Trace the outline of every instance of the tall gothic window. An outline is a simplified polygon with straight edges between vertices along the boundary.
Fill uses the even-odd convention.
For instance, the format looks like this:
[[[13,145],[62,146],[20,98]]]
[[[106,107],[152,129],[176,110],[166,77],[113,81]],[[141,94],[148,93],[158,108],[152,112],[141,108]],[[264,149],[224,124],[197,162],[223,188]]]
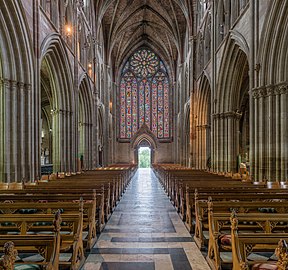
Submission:
[[[129,58],[122,71],[120,81],[120,139],[131,139],[133,136],[143,124],[146,124],[158,139],[170,139],[170,110],[169,101],[170,89],[169,78],[166,67],[161,59],[150,49],[142,48],[137,51]]]

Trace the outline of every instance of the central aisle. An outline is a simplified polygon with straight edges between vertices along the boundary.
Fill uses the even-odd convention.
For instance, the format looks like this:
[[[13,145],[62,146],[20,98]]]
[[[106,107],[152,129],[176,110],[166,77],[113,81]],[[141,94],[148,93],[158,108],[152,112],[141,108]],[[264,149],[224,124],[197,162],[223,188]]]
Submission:
[[[88,257],[84,266],[85,270],[91,269],[96,270],[168,270],[172,269],[179,270],[208,270],[209,268],[206,262],[177,213],[164,192],[159,182],[151,169],[138,169],[119,204],[113,213],[103,232]]]

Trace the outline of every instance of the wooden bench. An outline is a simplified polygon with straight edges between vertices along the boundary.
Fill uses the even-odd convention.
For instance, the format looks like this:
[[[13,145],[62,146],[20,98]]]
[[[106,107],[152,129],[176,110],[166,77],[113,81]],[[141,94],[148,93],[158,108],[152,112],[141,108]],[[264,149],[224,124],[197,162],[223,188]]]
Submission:
[[[13,191],[12,195],[11,192],[6,194],[2,193],[0,195],[0,202],[8,203],[25,202],[32,202],[36,203],[47,202],[54,202],[58,203],[67,202],[78,202],[80,195],[86,203],[90,201],[96,205],[96,214],[95,218],[96,228],[97,233],[101,232],[105,225],[105,214],[109,210],[105,209],[104,197],[103,193],[96,193],[96,191],[90,190],[89,193],[87,189],[84,191],[88,193],[83,193],[79,189],[79,194],[76,189],[75,192],[71,194],[68,190],[62,189],[64,190],[33,190],[28,193],[24,190],[18,191]],[[96,202],[94,202],[95,198],[96,194]]]
[[[198,190],[195,191],[195,198],[193,199],[189,197],[189,202],[186,209],[186,223],[191,232],[194,232],[194,226],[193,221],[195,221],[195,233],[197,233],[197,230],[202,227],[199,225],[204,218],[205,217],[201,216],[203,211],[205,212],[205,209],[207,209],[207,205],[206,203],[209,197],[213,197],[213,201],[229,201],[233,200],[244,201],[261,201],[266,200],[264,201],[286,200],[288,197],[288,190],[283,190],[278,193],[271,192],[271,190],[253,189],[249,189],[244,191],[242,190],[222,190],[212,189],[208,192],[198,192]],[[207,214],[206,216],[206,221],[208,221]],[[204,209],[204,210],[201,210],[201,206]]]
[[[252,268],[254,270],[260,269],[281,270],[286,270],[288,266],[288,253],[286,241],[288,237],[288,234],[284,233],[257,233],[257,235],[254,233],[242,233],[238,232],[238,219],[235,217],[231,219],[231,234],[232,250],[233,266],[233,270],[247,270]],[[251,261],[248,260],[248,256],[253,252],[265,251],[266,252],[275,250],[275,255],[279,258],[277,262],[269,262],[260,259]]]
[[[212,269],[221,269],[222,263],[221,264],[220,253],[222,251],[231,251],[232,249],[230,227],[230,220],[236,217],[235,212],[214,212],[211,204],[208,211],[209,211],[208,217],[209,219],[209,240],[207,260]],[[237,214],[238,226],[238,232],[245,233],[254,233],[254,237],[257,238],[259,233],[273,233],[277,232],[286,233],[288,232],[288,214],[270,213],[243,213]]]
[[[230,200],[231,201],[215,200],[213,198],[213,209],[214,213],[228,213],[234,210],[238,213],[259,213],[267,211],[272,210],[276,213],[281,213],[279,214],[287,213],[288,209],[288,201],[265,201],[265,196],[262,201],[256,193],[254,198],[249,198],[250,194],[246,195],[242,197],[242,201],[240,197],[235,197],[236,201]],[[197,246],[201,249],[205,246],[205,242],[204,231],[209,232],[208,215],[208,205],[212,206],[212,198],[207,199],[209,200],[202,200],[197,202],[197,206],[196,221],[194,239]],[[256,197],[259,200],[255,200]],[[217,196],[212,197],[214,198]]]
[[[46,267],[45,269],[58,270],[59,268],[59,258],[61,241],[61,237],[60,232],[62,219],[58,211],[53,220],[53,234],[49,235],[0,235],[0,252],[4,253],[0,260],[0,269],[7,270],[13,270],[15,265],[24,265],[35,264]],[[21,253],[34,253],[41,255],[44,259],[38,262],[26,260],[23,262],[16,261],[17,255],[21,255]]]
[[[70,269],[80,269],[84,262],[85,258],[84,253],[82,236],[83,228],[83,201],[81,200],[78,214],[60,214],[60,210],[56,213],[57,219],[55,220],[60,220],[61,231],[61,241],[60,250],[63,251],[72,250],[72,255],[71,262],[61,261],[60,260],[59,264],[67,265],[71,265]],[[16,234],[24,235],[37,234],[53,234],[55,229],[51,221],[54,215],[50,214],[2,214],[0,217],[0,235],[8,234],[10,237],[11,233]]]
[[[0,202],[0,218],[2,214],[22,214],[24,217],[28,214],[55,214],[58,210],[61,206],[61,214],[75,214],[79,213],[79,202],[75,201],[71,202],[51,202],[47,201],[35,202],[29,202],[25,201],[23,202],[18,202],[8,203]],[[89,250],[93,247],[97,239],[96,232],[96,197],[91,201],[83,201],[83,234],[87,233],[87,237],[84,236],[84,241],[86,249]],[[96,196],[96,194],[93,195]]]
[[[15,265],[38,265],[46,269],[55,270],[59,269],[60,238],[60,235],[57,231],[55,235],[14,235],[6,236],[0,235],[0,252],[5,254],[0,258],[0,269],[7,270],[13,270]],[[23,253],[28,254],[26,253],[38,254],[42,256],[43,260],[39,262],[25,260],[25,262],[16,261],[17,255],[21,255]]]

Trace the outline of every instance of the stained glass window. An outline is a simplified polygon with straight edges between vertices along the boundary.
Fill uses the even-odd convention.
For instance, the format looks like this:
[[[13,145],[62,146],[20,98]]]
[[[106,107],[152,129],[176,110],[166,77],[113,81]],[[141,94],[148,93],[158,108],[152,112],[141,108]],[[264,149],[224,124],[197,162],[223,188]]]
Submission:
[[[147,125],[158,139],[170,139],[170,108],[169,104],[170,88],[169,78],[166,67],[161,59],[150,49],[142,48],[138,50],[129,58],[122,71],[120,82],[120,139],[131,139],[143,124]]]

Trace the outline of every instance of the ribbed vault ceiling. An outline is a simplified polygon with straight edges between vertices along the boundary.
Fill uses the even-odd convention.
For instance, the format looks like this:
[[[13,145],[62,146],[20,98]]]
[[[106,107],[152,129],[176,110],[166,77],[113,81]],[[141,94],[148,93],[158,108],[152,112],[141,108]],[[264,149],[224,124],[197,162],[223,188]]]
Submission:
[[[98,0],[96,6],[96,16],[102,28],[104,35],[104,45],[108,60],[112,62],[116,72],[118,68],[129,55],[136,49],[141,46],[147,46],[155,50],[168,64],[173,71],[177,59],[182,57],[183,48],[186,31],[190,32],[192,3],[192,0]]]

